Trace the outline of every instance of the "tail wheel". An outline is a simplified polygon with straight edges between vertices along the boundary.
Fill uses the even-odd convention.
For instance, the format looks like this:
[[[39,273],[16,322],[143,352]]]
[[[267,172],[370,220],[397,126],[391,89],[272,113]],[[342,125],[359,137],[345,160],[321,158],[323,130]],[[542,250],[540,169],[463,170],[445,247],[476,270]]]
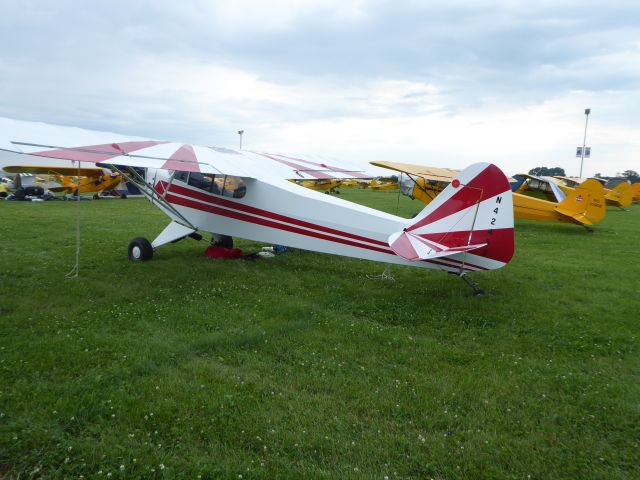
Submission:
[[[128,249],[128,256],[131,261],[143,261],[150,260],[153,255],[153,248],[151,244],[147,239],[142,237],[134,238],[129,244]]]

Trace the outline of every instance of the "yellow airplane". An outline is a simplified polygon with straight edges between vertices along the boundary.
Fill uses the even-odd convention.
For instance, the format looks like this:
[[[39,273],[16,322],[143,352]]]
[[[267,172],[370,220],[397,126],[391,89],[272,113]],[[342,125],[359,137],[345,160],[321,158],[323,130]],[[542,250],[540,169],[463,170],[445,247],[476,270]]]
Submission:
[[[544,221],[556,221],[566,223],[574,223],[587,227],[603,220],[606,213],[606,205],[603,186],[595,179],[585,180],[574,188],[564,191],[551,177],[539,177],[527,174],[515,174],[516,183],[512,187],[514,194],[514,208],[516,217]],[[547,200],[535,197],[540,194],[544,195]]]
[[[528,196],[521,193],[513,193],[514,217],[542,221],[568,223],[582,225],[589,229],[589,226],[602,220],[605,214],[604,190],[598,181],[589,181],[561,200],[555,202]],[[408,175],[409,181],[400,181],[402,193],[412,198],[416,198],[427,204],[452,181],[459,172],[458,170],[384,161],[376,161],[373,165],[398,171]],[[530,187],[521,188],[523,184],[528,183],[526,178],[520,179],[509,179],[524,191]],[[537,182],[542,183],[542,179],[526,175]]]
[[[633,199],[633,193],[631,185],[626,182],[622,182],[612,189],[604,188],[606,205],[612,206],[616,206],[620,208],[624,208],[631,204]],[[571,188],[582,183],[585,179],[556,176],[555,178],[559,181],[558,186],[566,193]],[[606,182],[605,180],[596,178],[603,186]]]
[[[640,182],[637,182],[631,185],[632,193],[632,199],[635,203],[640,201]]]
[[[398,190],[398,182],[391,178],[377,178],[379,179],[374,179],[369,182],[368,187],[374,190]]]
[[[326,179],[302,180],[290,180],[292,182],[310,189],[318,191],[327,192],[336,192],[338,187],[342,186],[344,180],[336,178]]]
[[[48,188],[54,192],[62,192],[75,195],[85,193],[95,193],[94,197],[105,191],[116,192],[115,190],[122,180],[122,176],[118,173],[106,173],[104,169],[100,168],[85,168],[65,167],[43,166],[7,166],[2,168],[9,173],[25,173],[49,175],[54,177],[56,182],[60,183],[61,186]]]

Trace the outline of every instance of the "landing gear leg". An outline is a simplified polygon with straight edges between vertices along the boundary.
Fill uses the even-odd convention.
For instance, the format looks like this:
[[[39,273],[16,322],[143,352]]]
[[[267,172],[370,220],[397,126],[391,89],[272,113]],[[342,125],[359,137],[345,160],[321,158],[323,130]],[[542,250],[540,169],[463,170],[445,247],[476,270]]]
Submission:
[[[587,225],[583,225],[585,224],[581,225],[586,229],[586,231],[590,233],[594,233],[594,229]]]
[[[463,280],[473,289],[475,297],[476,296],[483,296],[486,294],[485,293],[475,281],[469,277],[466,273],[463,273],[458,276]]]

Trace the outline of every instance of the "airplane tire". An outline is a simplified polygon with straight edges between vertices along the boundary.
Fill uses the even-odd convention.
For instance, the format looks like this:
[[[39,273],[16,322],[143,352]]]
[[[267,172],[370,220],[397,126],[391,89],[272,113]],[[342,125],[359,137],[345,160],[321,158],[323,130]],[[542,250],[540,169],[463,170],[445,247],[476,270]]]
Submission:
[[[153,249],[150,242],[145,238],[139,237],[134,239],[129,243],[128,250],[128,256],[131,261],[145,261],[150,260],[153,256]]]

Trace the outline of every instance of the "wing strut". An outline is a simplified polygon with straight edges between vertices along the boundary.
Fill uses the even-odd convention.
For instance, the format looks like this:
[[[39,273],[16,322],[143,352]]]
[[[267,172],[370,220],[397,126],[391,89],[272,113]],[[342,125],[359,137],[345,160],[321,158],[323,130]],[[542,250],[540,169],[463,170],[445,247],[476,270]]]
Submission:
[[[132,167],[127,167],[123,170],[116,165],[109,165],[129,181],[135,184],[150,202],[162,210],[166,213],[169,212],[181,221],[178,223],[180,223],[191,228],[195,231],[199,230],[182,215],[165,199],[165,191],[162,195],[158,192]],[[171,175],[170,182],[172,182],[175,172]]]

